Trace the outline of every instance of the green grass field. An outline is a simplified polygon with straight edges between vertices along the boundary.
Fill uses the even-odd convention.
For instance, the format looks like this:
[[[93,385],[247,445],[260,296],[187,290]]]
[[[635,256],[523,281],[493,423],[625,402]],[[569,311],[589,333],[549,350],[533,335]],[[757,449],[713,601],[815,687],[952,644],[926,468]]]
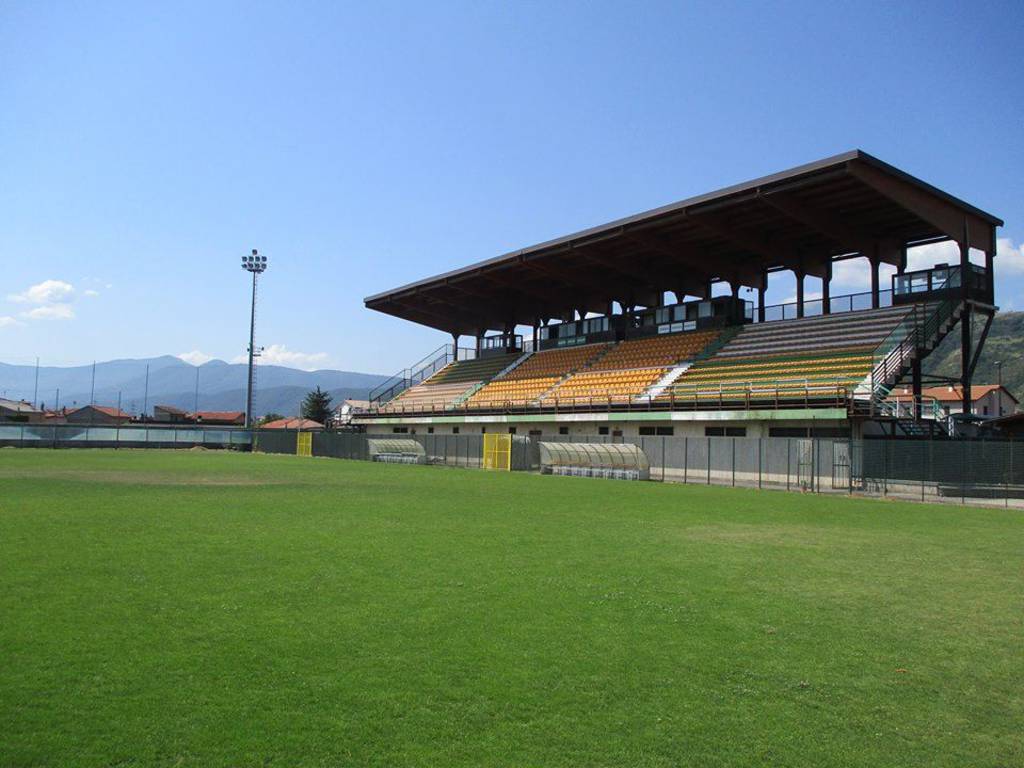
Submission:
[[[753,766],[1019,766],[1024,764],[1024,516],[1020,511],[920,505],[783,493],[549,477],[235,453],[4,449],[0,451],[0,766]]]

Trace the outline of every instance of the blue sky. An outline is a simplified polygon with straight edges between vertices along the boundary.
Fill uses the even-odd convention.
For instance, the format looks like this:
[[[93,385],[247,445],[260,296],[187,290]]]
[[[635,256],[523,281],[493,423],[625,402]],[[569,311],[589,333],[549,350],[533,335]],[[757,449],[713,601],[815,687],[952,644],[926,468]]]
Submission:
[[[447,341],[443,334],[363,309],[365,295],[585,227],[858,146],[1005,219],[997,268],[998,300],[1003,308],[1024,308],[1024,59],[1020,56],[1021,3],[680,3],[194,3],[20,3],[0,5],[0,360],[62,364],[170,353],[235,359],[246,346],[248,287],[238,258],[254,246],[270,258],[258,310],[258,342],[269,347],[268,361],[389,374]],[[832,293],[861,289],[867,272],[845,269]],[[773,281],[769,303],[792,296],[792,280]]]

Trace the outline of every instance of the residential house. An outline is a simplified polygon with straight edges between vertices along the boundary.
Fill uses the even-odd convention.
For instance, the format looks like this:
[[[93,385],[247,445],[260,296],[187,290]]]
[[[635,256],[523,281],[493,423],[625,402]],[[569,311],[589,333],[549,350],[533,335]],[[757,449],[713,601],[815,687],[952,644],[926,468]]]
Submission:
[[[66,423],[73,424],[102,425],[124,424],[131,420],[131,415],[115,407],[92,405],[86,405],[66,412]]]
[[[261,425],[259,429],[300,430],[314,432],[323,431],[325,427],[320,423],[309,419],[293,417],[280,419]]]
[[[971,414],[981,418],[997,418],[1015,413],[1019,400],[1007,389],[1001,385],[984,384],[971,386]],[[922,397],[925,401],[934,400],[940,404],[948,415],[962,414],[962,386],[956,385],[927,387],[922,389]],[[911,387],[899,387],[892,391],[889,399],[904,403],[913,403],[913,393]]]
[[[345,426],[349,425],[353,417],[368,413],[370,409],[370,403],[368,400],[346,399],[335,408],[331,418],[332,422],[337,426]]]
[[[169,405],[155,405],[153,409],[153,421],[160,423],[184,423],[188,420],[186,410]]]
[[[200,411],[187,416],[188,420],[199,425],[215,426],[244,426],[245,422],[245,415],[244,411],[229,411],[225,412],[209,411]]]
[[[42,410],[36,408],[30,403],[23,401],[19,401],[0,398],[0,423],[5,423],[9,422],[18,423],[41,423],[44,419],[44,414]]]

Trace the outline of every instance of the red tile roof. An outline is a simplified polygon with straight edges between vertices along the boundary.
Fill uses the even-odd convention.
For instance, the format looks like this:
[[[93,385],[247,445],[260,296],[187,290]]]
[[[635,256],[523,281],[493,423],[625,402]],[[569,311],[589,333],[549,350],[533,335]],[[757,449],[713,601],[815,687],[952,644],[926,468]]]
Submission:
[[[161,405],[159,404],[154,406],[154,409],[159,409],[171,414],[180,415],[186,415],[187,412],[183,409],[178,408],[174,406],[168,405]]]
[[[228,411],[224,412],[208,411],[200,411],[193,414],[187,414],[193,418],[197,418],[203,421],[237,421],[244,422],[244,411]]]
[[[325,426],[318,422],[308,419],[300,418],[285,418],[269,422],[260,426],[261,429],[287,429],[322,430]]]
[[[941,402],[949,402],[958,403],[962,401],[962,387],[958,385],[940,386],[922,388],[922,397],[932,398]],[[971,401],[975,402],[992,392],[1002,389],[1015,403],[1020,401],[1002,385],[983,384],[985,385],[972,385],[970,391]],[[912,387],[900,387],[892,390],[889,399],[900,401],[911,400],[913,395]]]
[[[109,406],[91,405],[87,405],[67,411],[67,413],[72,413],[90,408],[114,418],[128,419],[132,418],[131,414],[125,412],[115,407]]]

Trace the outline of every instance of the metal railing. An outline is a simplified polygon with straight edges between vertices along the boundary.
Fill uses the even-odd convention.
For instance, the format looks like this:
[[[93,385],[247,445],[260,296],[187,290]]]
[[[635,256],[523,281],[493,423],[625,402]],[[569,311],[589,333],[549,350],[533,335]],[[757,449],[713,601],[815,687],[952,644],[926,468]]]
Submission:
[[[891,388],[906,373],[914,358],[941,340],[944,324],[951,319],[960,304],[959,300],[948,299],[934,304],[914,304],[897,325],[878,345],[872,354],[872,368],[869,380],[871,408],[875,410],[888,398]]]
[[[368,399],[372,403],[382,403],[392,399],[406,389],[428,378],[451,362],[455,360],[455,347],[451,344],[444,344],[411,366],[391,376],[387,380],[370,391]],[[476,349],[466,348],[459,347],[458,352],[458,360],[470,360],[476,358]]]
[[[856,388],[847,378],[837,377],[834,382],[822,379],[796,378],[773,380],[769,382],[733,381],[704,385],[690,385],[674,384],[657,396],[611,391],[601,395],[577,396],[554,396],[528,400],[514,399],[454,402],[450,400],[430,401],[403,405],[400,400],[377,409],[370,415],[381,416],[427,415],[462,415],[552,413],[611,411],[640,412],[667,410],[692,410],[712,408],[726,410],[747,410],[754,408],[802,407],[807,408],[848,408]]]
[[[829,297],[829,311],[825,313],[825,302],[823,298],[804,301],[804,317],[811,317],[874,309],[871,291]],[[755,318],[757,322],[773,322],[798,319],[798,302],[790,302],[764,306],[765,320],[761,321],[759,312],[755,312]],[[879,290],[879,309],[891,307],[893,303],[893,291],[889,289]]]

